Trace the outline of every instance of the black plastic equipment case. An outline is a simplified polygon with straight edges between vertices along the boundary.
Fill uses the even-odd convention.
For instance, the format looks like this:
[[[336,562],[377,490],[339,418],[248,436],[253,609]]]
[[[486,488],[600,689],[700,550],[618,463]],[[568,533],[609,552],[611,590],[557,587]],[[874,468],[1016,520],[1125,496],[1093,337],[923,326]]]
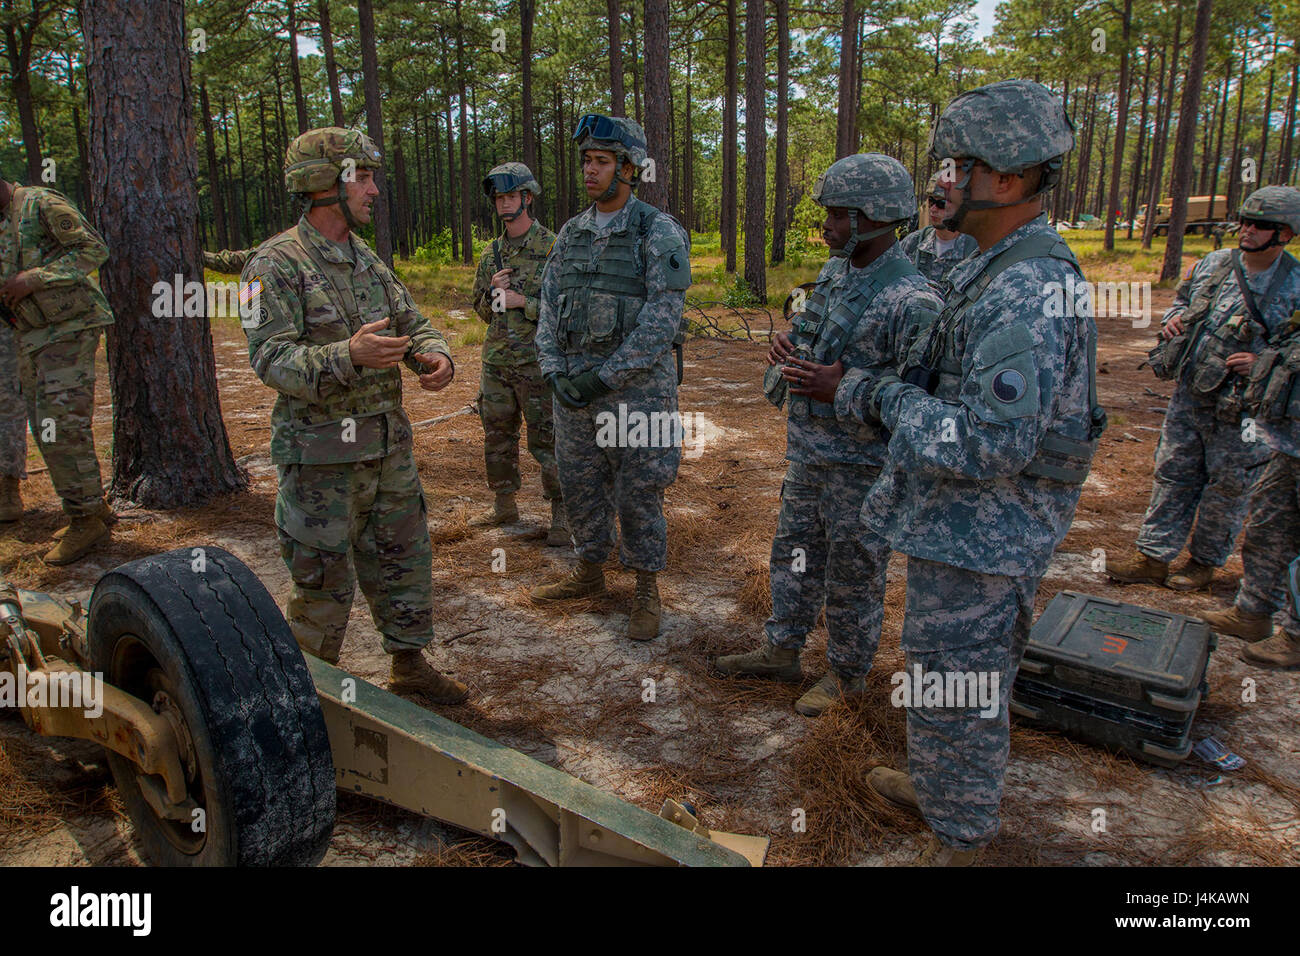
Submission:
[[[1013,689],[1010,710],[1017,716],[1100,746],[1120,749],[1138,758],[1165,767],[1173,767],[1186,758],[1192,747],[1191,728],[1197,706],[1209,694],[1206,674],[1209,655],[1218,642],[1206,623],[1199,619],[1064,590],[1054,597],[1034,626]]]

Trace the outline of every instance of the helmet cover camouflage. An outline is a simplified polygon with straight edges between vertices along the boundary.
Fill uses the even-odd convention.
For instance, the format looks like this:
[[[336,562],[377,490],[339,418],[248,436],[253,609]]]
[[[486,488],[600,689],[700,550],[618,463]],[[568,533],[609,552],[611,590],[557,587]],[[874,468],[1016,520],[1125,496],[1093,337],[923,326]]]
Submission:
[[[951,101],[932,130],[929,153],[934,160],[962,157],[980,160],[998,172],[1019,174],[1032,167],[1058,159],[1075,147],[1074,127],[1058,97],[1041,84],[1026,80],[1009,80],[991,84],[961,93]]]
[[[573,138],[577,141],[578,155],[589,149],[605,150],[613,152],[640,169],[647,158],[645,133],[642,127],[633,120],[625,117],[609,117],[598,114],[587,114],[581,118]]]
[[[536,198],[540,198],[541,194],[540,186],[533,174],[525,164],[517,162],[507,162],[493,168],[482,181],[482,187],[485,195],[490,199],[498,193],[506,193],[518,190],[528,191]]]
[[[284,168],[286,191],[295,194],[305,194],[327,190],[334,186],[349,164],[354,168],[381,168],[382,156],[373,140],[361,130],[327,127],[306,131],[293,140],[286,151]]]
[[[896,222],[910,218],[917,210],[913,179],[903,165],[891,157],[878,153],[850,155],[836,161],[817,180],[812,191],[812,199],[824,207],[837,207],[860,210],[870,219],[877,222]]]
[[[1300,234],[1300,190],[1293,187],[1273,185],[1260,188],[1247,196],[1240,207],[1239,218],[1282,223],[1289,227],[1293,233]]]

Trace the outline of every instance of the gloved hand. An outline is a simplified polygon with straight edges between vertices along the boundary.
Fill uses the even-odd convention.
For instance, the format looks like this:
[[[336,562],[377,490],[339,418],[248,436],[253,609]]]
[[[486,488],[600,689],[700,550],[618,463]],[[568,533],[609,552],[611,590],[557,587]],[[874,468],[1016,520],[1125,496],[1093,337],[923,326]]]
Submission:
[[[595,399],[609,393],[611,389],[600,379],[596,369],[592,369],[578,375],[570,380],[571,385],[581,397],[584,405]]]
[[[576,389],[570,379],[557,372],[553,372],[546,377],[556,398],[564,407],[572,409],[580,409],[585,407],[588,403]]]

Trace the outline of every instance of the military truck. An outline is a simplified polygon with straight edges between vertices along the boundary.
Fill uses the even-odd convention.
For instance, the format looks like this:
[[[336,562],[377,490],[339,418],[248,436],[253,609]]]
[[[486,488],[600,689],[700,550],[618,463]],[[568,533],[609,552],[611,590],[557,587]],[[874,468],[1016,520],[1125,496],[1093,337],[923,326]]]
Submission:
[[[1210,235],[1216,227],[1225,230],[1234,225],[1235,219],[1229,209],[1226,197],[1221,195],[1188,197],[1187,206],[1186,233],[1201,232],[1205,235]],[[1168,234],[1173,198],[1166,198],[1155,206],[1155,235],[1164,236]],[[1145,216],[1139,216],[1139,224],[1145,226]]]

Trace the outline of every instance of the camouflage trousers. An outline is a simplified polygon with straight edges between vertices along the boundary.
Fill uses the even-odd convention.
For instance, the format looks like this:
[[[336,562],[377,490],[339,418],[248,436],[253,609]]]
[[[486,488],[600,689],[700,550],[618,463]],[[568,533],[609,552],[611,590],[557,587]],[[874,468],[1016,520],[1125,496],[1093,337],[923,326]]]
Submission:
[[[905,617],[901,637],[908,681],[916,673],[945,675],[972,674],[990,691],[997,689],[989,704],[937,706],[913,699],[907,702],[908,769],[924,817],[942,844],[961,849],[979,848],[991,842],[1000,828],[999,810],[1009,750],[1009,703],[1011,687],[1027,644],[1039,578],[989,575],[909,556]]]
[[[521,486],[519,467],[519,444],[521,420],[527,422],[527,448],[541,468],[544,499],[553,500],[561,497],[554,447],[555,440],[551,391],[536,363],[517,367],[492,365],[485,363],[482,368],[479,402],[481,419],[485,434],[485,461],[489,487],[495,493],[517,492]]]
[[[1151,498],[1136,544],[1138,550],[1157,561],[1172,562],[1187,544],[1190,556],[1202,564],[1223,567],[1233,550],[1247,512],[1250,490],[1270,452],[1264,441],[1244,441],[1241,425],[1216,419],[1212,406],[1195,404],[1180,384],[1170,401],[1155,454],[1155,467]]]
[[[0,478],[26,478],[26,439],[28,424],[20,384],[18,337],[14,331],[7,323],[0,321]]]
[[[280,464],[275,516],[282,554],[293,582],[287,616],[293,634],[303,650],[330,662],[338,661],[358,580],[387,653],[423,647],[432,637],[432,555],[424,497],[410,444],[382,458],[360,462],[324,465]]]
[[[1281,625],[1290,634],[1300,634],[1300,619],[1290,597],[1288,570],[1290,562],[1300,553],[1300,459],[1276,451],[1266,465],[1252,496],[1250,516],[1246,525],[1242,551],[1244,574],[1236,599],[1236,606],[1249,613],[1271,615],[1284,608],[1286,612]]]
[[[830,667],[847,680],[867,674],[879,643],[890,549],[887,541],[862,526],[858,512],[880,469],[869,465],[845,464],[813,465],[790,461],[782,487],[778,530],[773,540],[770,564],[770,579],[773,613],[764,626],[768,641],[782,648],[802,648],[824,605],[828,638],[827,654]]]
[[[625,568],[658,572],[667,565],[666,519],[663,512],[664,491],[675,479],[681,456],[681,432],[679,424],[674,437],[666,423],[677,418],[675,369],[660,363],[642,380],[591,402],[585,409],[569,409],[555,402],[556,454],[560,484],[577,555],[592,563],[604,563],[615,542],[615,515],[619,524],[620,557]]]
[[[32,352],[20,355],[21,386],[26,402],[28,421],[65,512],[71,516],[93,513],[104,497],[100,468],[94,443],[92,428],[94,408],[95,358],[102,329],[97,327],[79,331],[51,341]]]

